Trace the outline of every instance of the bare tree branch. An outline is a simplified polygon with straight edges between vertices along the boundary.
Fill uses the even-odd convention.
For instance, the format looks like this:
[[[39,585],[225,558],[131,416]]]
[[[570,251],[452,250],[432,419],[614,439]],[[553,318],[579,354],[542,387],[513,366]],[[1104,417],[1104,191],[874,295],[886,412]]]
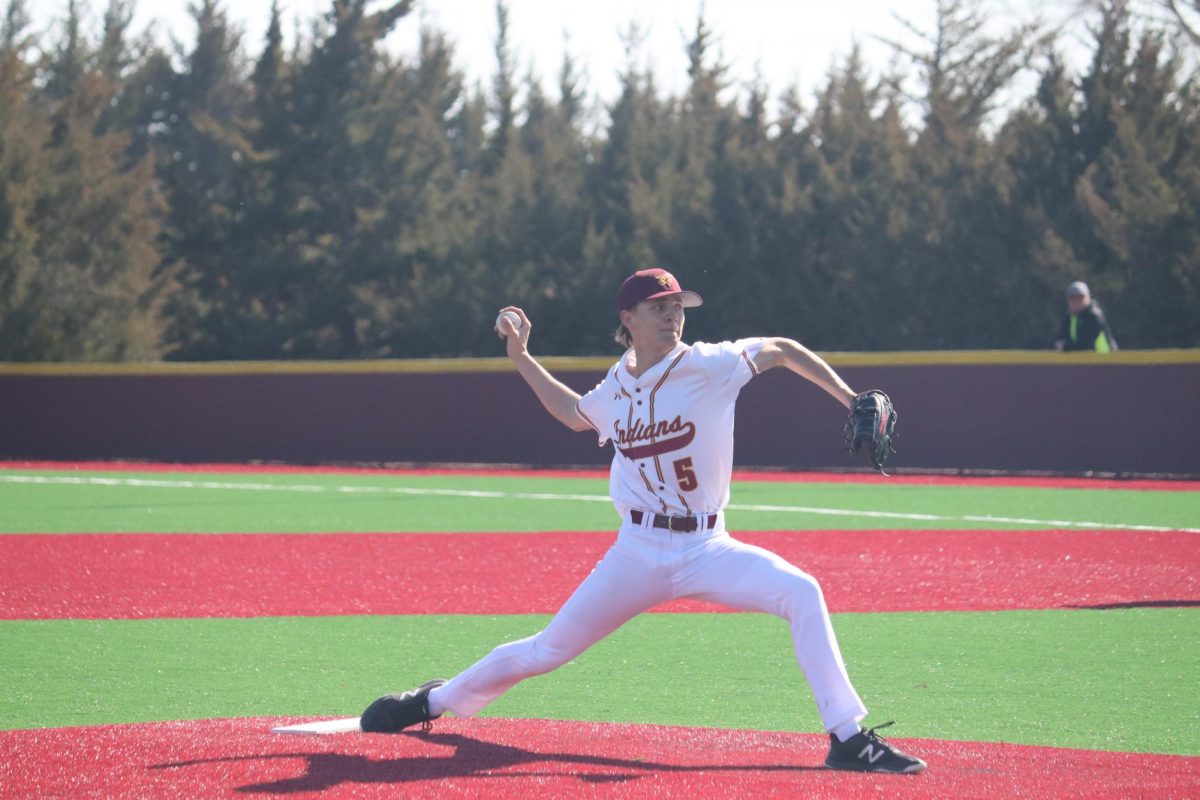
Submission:
[[[1200,0],[1159,0],[1174,17],[1183,33],[1195,44],[1200,45]]]

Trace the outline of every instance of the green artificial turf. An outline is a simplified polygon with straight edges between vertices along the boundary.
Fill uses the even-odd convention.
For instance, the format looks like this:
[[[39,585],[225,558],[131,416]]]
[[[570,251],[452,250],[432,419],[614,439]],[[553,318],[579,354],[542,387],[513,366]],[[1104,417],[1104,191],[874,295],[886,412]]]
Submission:
[[[0,470],[0,533],[93,532],[366,532],[612,530],[620,523],[607,496],[607,481],[594,478],[536,478],[466,475],[432,476],[328,474],[250,474],[71,472]],[[1200,492],[1137,490],[744,481],[734,484],[726,522],[730,530],[920,528],[1044,528],[1087,524],[1200,529]],[[30,483],[26,480],[67,480],[81,483]]]
[[[354,714],[377,695],[461,670],[498,643],[529,635],[545,624],[545,616],[405,616],[373,617],[0,622],[0,729],[256,715],[337,716]],[[1200,755],[1200,608],[1149,609],[838,615],[834,621],[853,680],[872,712],[868,725],[896,718],[895,735]],[[117,532],[233,532],[613,530],[617,524],[604,479],[396,475],[66,471],[0,469],[0,533]],[[670,614],[641,616],[574,662],[515,688],[484,714],[817,732],[820,724],[782,622],[756,614]],[[1200,529],[1200,493],[1141,490],[742,481],[733,484],[730,529],[1063,528],[1066,523]]]
[[[546,616],[401,616],[367,617],[0,622],[0,669],[6,689],[0,695],[0,728],[52,727],[156,720],[266,715],[351,716],[381,692],[405,689],[434,676],[450,677],[499,643],[531,634],[545,624]],[[894,735],[1199,755],[1200,609],[1130,609],[1126,610],[836,615],[835,624],[852,678],[872,713],[868,724],[897,719]],[[560,670],[521,684],[486,710],[487,715],[689,725],[774,730],[817,731],[821,727],[806,686],[793,660],[785,624],[767,616],[742,614],[644,614]]]

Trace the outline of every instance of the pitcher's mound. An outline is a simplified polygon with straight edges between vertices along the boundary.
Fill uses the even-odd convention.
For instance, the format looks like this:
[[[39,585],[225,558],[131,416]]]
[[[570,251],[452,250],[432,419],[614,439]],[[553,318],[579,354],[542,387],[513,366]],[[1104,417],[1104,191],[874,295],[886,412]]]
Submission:
[[[0,731],[0,783],[7,797],[212,797],[274,795],[337,797],[612,797],[617,798],[794,796],[832,798],[883,795],[893,798],[1131,797],[1180,798],[1200,796],[1200,758],[1060,749],[1000,744],[895,738],[894,743],[929,762],[929,770],[918,776],[894,776],[834,772],[822,767],[828,739],[821,735],[620,724],[508,719],[439,720],[431,734],[412,732],[394,735],[352,733],[306,737],[272,735],[271,727],[309,721],[313,718],[260,718],[186,721],[72,728]]]

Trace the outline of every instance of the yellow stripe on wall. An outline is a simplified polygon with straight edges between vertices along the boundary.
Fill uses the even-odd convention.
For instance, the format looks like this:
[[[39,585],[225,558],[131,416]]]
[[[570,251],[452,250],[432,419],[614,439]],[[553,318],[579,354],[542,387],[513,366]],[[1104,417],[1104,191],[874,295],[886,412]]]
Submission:
[[[384,360],[300,361],[158,362],[118,363],[20,363],[14,362],[0,363],[0,376],[133,376],[188,375],[457,373],[513,371],[513,366],[506,357]],[[1110,353],[1009,350],[865,352],[822,352],[822,357],[835,367],[945,366],[958,365],[1048,365],[1067,364],[1136,365],[1200,364],[1200,349],[1122,350]],[[550,371],[604,371],[616,360],[616,356],[575,357],[538,357]]]
[[[348,374],[481,372],[502,371],[510,368],[510,362],[505,358],[483,359],[453,359],[302,361],[147,362],[133,363],[0,363],[0,375],[223,375],[262,374]]]

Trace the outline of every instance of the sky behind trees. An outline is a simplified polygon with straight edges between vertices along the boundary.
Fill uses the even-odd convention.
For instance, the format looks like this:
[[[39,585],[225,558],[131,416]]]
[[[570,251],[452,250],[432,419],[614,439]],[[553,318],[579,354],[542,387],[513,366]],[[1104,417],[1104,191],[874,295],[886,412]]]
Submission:
[[[714,34],[714,48],[728,65],[731,84],[740,85],[762,80],[775,94],[794,84],[811,96],[857,43],[867,69],[882,73],[895,59],[889,41],[916,48],[921,39],[906,23],[926,34],[936,30],[937,0],[856,0],[848,3],[808,0],[616,0],[600,3],[563,2],[559,0],[513,0],[508,3],[511,47],[521,76],[530,69],[550,90],[566,52],[576,59],[585,74],[588,92],[602,102],[613,102],[620,93],[620,73],[626,61],[625,39],[634,24],[643,38],[643,65],[653,72],[662,91],[679,95],[687,86],[686,42],[702,9]],[[418,52],[422,25],[445,31],[468,82],[487,82],[495,67],[496,0],[423,0],[415,4],[412,14],[387,35],[383,47],[398,55],[413,56]],[[1059,44],[1070,66],[1082,69],[1088,54],[1084,26],[1079,23],[1077,0],[983,0],[987,25],[996,32],[1038,19],[1046,26],[1064,32]],[[172,35],[186,43],[197,31],[188,0],[139,0],[130,28],[136,32],[151,26],[163,37]],[[270,19],[273,0],[239,0],[221,5],[232,25],[243,31],[243,43],[251,52],[261,47]],[[282,16],[285,41],[293,41],[298,29],[305,34],[313,20],[331,9],[332,0],[277,0]],[[66,17],[69,0],[41,0],[31,12],[37,27],[51,27]],[[99,23],[101,8],[92,9],[93,21]]]

